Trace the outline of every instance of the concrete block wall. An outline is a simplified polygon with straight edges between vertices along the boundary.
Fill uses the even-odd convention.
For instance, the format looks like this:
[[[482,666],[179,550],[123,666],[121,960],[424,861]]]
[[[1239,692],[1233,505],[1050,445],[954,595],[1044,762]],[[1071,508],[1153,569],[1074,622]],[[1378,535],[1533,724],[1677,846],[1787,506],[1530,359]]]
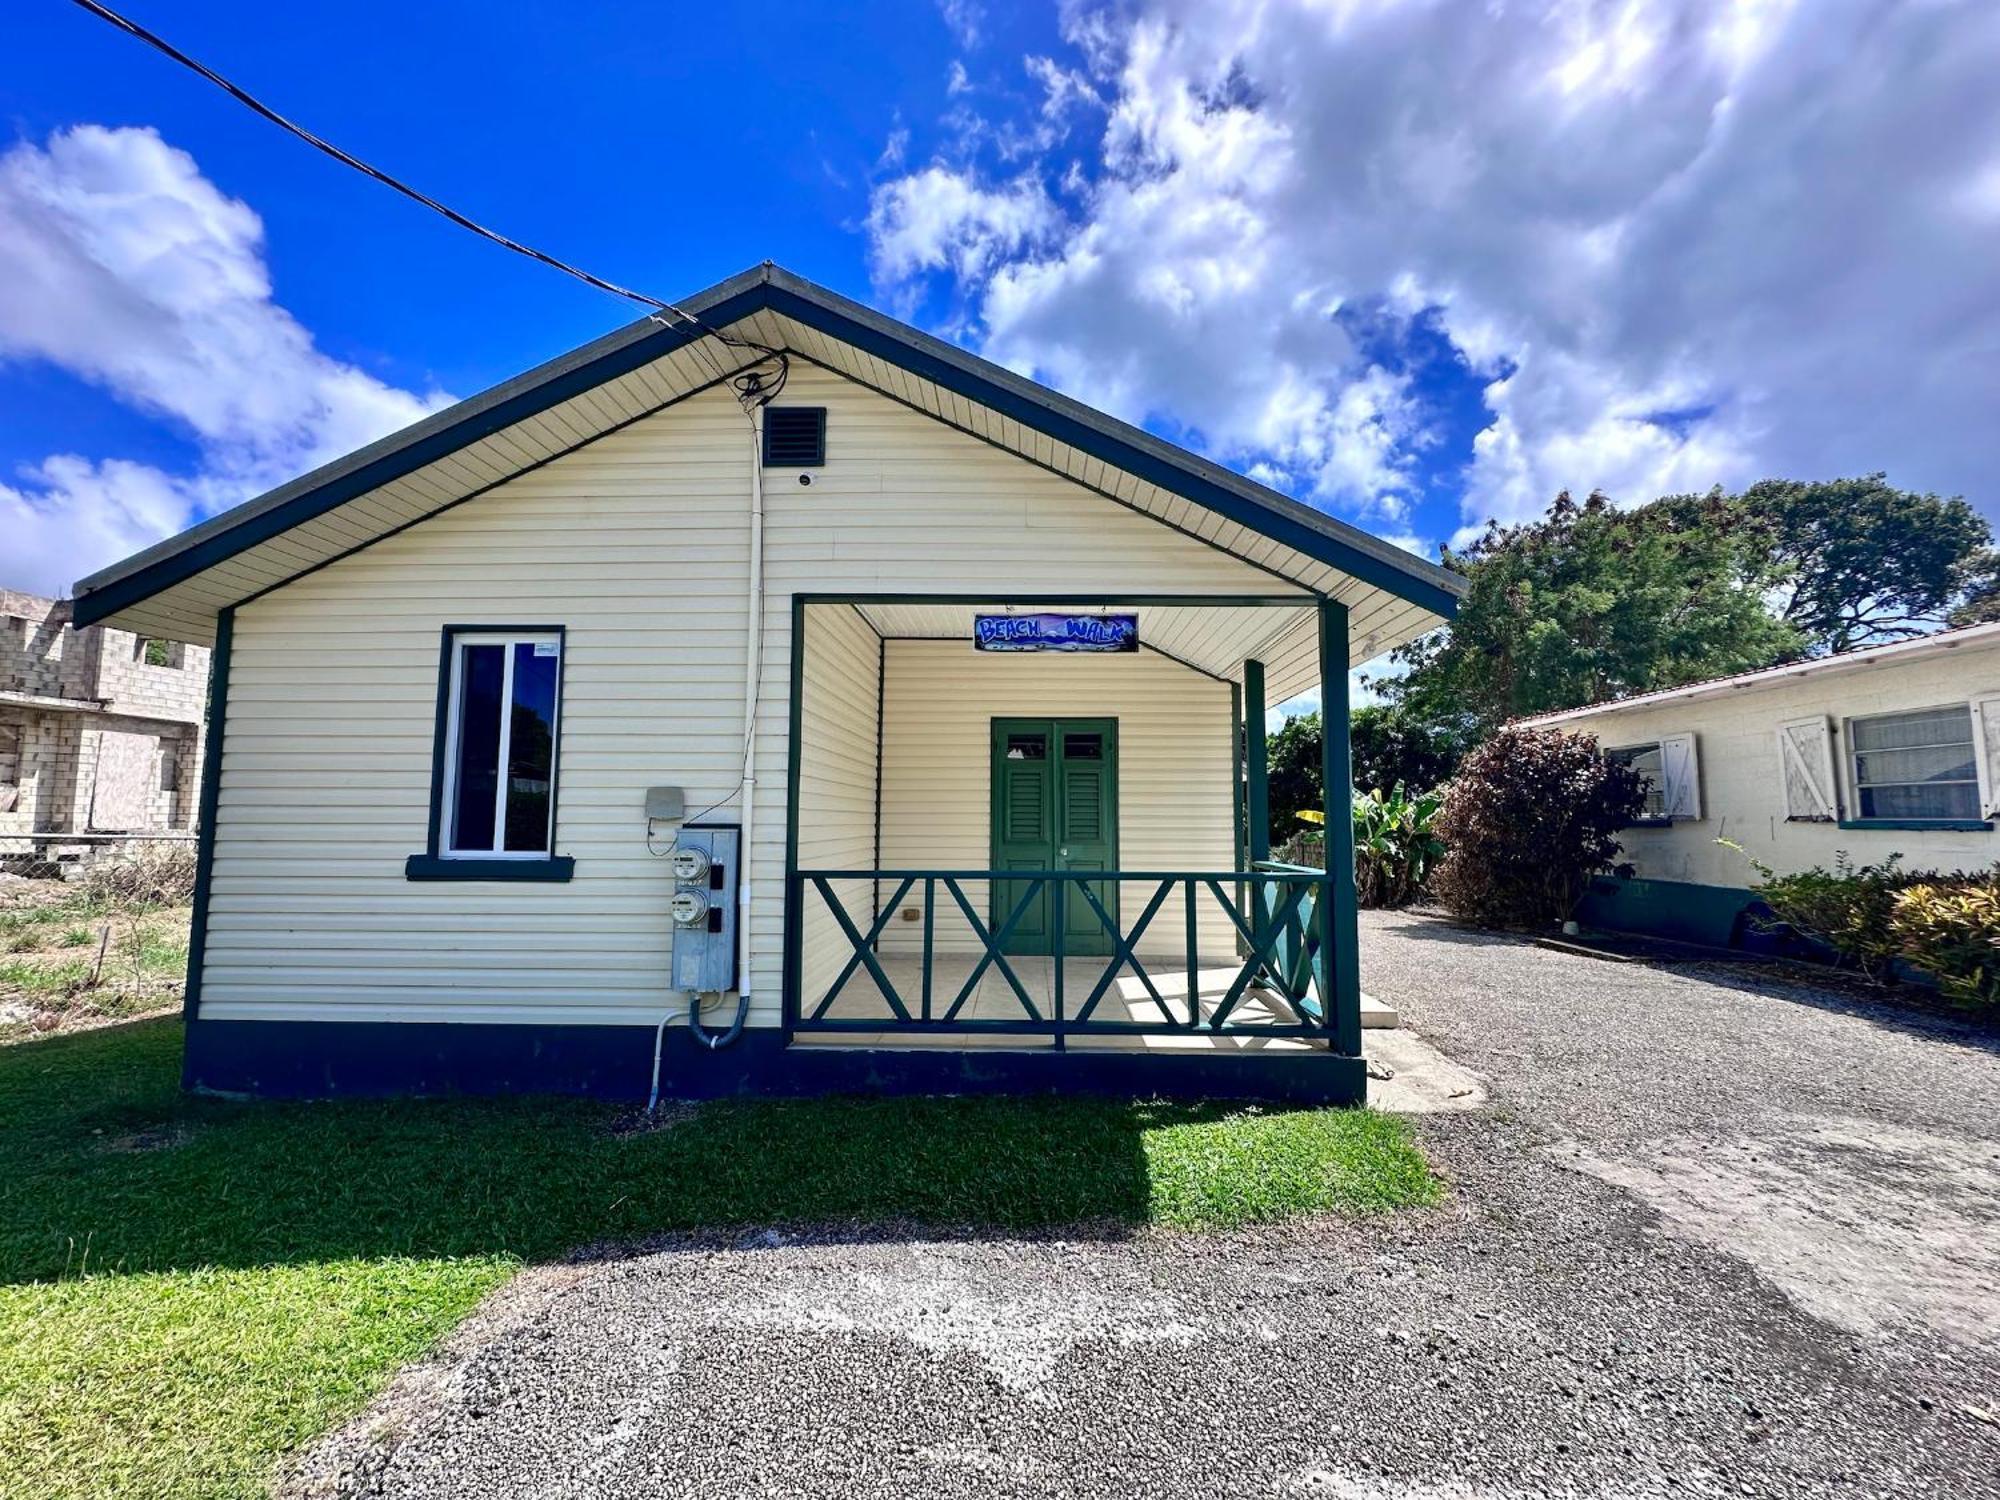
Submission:
[[[198,723],[203,714],[210,652],[207,648],[177,643],[163,643],[172,664],[157,666],[146,663],[146,639],[121,630],[100,626],[83,633],[99,637],[94,696],[104,699],[109,711],[127,715]]]
[[[0,690],[42,696],[102,701],[112,711],[131,716],[197,723],[203,717],[210,652],[204,647],[167,642],[168,665],[149,665],[143,637],[108,627],[72,629],[70,603],[0,588]]]
[[[64,836],[96,831],[139,832],[192,831],[198,804],[209,651],[193,645],[172,645],[165,665],[149,664],[143,638],[109,627],[74,630],[69,603],[0,588],[0,692],[75,701],[74,711],[0,702],[0,723],[14,732],[0,737],[0,854],[44,853]],[[97,780],[107,735],[137,736],[143,744],[124,743],[118,761],[122,798],[97,798]],[[93,817],[93,802],[118,802],[116,810]]]

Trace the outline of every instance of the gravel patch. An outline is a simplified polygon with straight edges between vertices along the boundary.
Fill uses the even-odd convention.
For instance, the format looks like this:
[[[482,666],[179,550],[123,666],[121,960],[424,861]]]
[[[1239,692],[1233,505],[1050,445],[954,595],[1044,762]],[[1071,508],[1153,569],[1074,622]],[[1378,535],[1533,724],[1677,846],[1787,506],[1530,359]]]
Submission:
[[[525,1275],[357,1422],[307,1456],[287,1487],[293,1495],[426,1497],[1272,1495],[1344,1500],[1520,1500],[1525,1497],[2000,1495],[2000,1372],[1992,1322],[2000,1059],[1971,1032],[1883,1019],[1738,979],[1602,962],[1469,935],[1425,919],[1369,916],[1365,962],[1368,985],[1492,1088],[1485,1110],[1421,1116],[1417,1129],[1453,1189],[1443,1209],[1229,1235],[1007,1240],[872,1233],[680,1238]]]

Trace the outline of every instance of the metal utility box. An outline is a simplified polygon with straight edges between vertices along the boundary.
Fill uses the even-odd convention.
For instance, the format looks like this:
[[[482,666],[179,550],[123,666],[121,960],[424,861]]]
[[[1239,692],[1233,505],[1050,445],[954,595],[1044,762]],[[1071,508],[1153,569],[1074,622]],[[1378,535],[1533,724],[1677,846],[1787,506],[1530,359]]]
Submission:
[[[724,992],[736,989],[740,829],[737,825],[690,825],[682,827],[670,855],[675,879],[669,914],[672,925],[672,987],[697,992]]]

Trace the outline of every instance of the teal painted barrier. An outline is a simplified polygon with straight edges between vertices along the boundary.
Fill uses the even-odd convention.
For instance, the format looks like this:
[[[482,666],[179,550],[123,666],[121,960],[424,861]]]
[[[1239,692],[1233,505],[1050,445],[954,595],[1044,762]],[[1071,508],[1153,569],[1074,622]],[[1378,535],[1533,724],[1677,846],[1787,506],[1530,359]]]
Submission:
[[[1761,901],[1748,889],[1683,882],[1596,876],[1591,881],[1576,911],[1577,920],[1584,925],[1718,947],[1754,946],[1757,936],[1743,915]]]

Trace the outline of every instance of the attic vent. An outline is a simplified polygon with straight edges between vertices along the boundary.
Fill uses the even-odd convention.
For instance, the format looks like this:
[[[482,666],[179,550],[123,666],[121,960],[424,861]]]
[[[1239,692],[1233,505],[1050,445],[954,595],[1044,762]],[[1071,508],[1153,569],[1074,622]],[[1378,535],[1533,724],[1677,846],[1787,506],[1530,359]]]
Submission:
[[[825,462],[826,409],[822,407],[773,407],[765,408],[763,458],[764,467],[788,469],[822,467]]]

